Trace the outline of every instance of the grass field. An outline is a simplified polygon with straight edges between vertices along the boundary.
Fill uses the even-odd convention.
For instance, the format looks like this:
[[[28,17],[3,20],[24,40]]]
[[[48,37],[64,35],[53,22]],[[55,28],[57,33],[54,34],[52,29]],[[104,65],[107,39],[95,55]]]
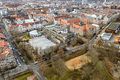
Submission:
[[[15,78],[14,80],[27,80],[27,77],[32,76],[34,74],[30,72],[23,74]]]

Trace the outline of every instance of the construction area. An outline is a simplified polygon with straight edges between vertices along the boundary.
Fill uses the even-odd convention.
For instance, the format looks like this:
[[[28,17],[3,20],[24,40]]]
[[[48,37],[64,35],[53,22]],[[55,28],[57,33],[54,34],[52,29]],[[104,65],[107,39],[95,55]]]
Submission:
[[[69,60],[70,61],[66,61],[65,64],[68,68],[68,69],[73,70],[82,68],[83,66],[91,62],[90,58],[84,54],[84,55],[79,56]]]

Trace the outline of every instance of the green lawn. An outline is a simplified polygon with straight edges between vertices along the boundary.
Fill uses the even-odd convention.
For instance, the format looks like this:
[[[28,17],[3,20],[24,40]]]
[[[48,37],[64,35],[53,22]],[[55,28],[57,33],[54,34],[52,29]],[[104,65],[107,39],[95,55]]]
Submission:
[[[26,73],[15,78],[14,80],[27,80],[27,77],[32,76],[30,75],[34,75],[33,74],[29,72],[30,73]]]

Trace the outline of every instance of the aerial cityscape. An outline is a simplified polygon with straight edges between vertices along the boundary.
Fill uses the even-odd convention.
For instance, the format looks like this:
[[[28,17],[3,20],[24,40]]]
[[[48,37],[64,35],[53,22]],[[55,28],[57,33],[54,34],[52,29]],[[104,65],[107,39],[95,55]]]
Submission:
[[[120,80],[120,0],[0,0],[0,80]]]

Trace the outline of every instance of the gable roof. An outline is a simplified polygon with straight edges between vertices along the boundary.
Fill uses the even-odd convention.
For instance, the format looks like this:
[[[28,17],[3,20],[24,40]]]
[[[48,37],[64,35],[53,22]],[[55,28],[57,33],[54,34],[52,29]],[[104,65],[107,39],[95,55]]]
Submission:
[[[0,33],[0,38],[6,38],[4,34]]]

